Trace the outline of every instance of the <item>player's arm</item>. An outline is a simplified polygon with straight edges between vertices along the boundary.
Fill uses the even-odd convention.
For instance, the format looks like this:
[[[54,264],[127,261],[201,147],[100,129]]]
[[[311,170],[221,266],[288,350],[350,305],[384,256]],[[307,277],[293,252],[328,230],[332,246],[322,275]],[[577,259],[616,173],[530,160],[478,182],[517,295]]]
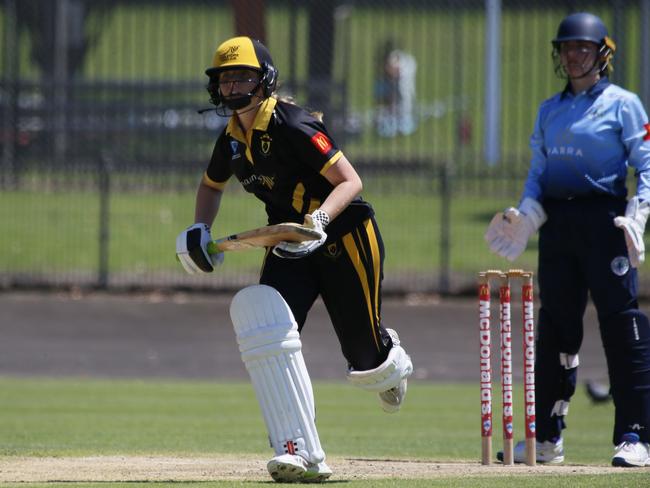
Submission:
[[[199,186],[197,191],[195,207],[195,223],[204,223],[211,227],[218,213],[223,192],[222,190],[209,186],[204,182],[202,181]]]
[[[517,208],[511,207],[502,212],[498,212],[493,218],[488,227],[485,237],[491,251],[511,261],[516,260],[524,251],[530,238],[546,220],[546,214],[540,202],[541,192],[540,180],[546,166],[546,157],[542,127],[542,110],[540,109],[530,141],[530,146],[532,154],[531,164],[525,185],[521,202]]]
[[[223,253],[209,254],[208,245],[212,240],[210,228],[218,212],[223,190],[206,184],[205,179],[200,184],[197,191],[195,209],[195,223],[179,234],[176,243],[176,252],[179,262],[188,273],[195,274],[212,272],[216,266],[222,263],[224,258]]]
[[[624,102],[620,111],[620,119],[622,139],[628,153],[628,164],[635,168],[637,179],[637,192],[628,202],[624,216],[619,216],[614,219],[614,224],[624,231],[630,263],[634,268],[639,266],[645,261],[645,253],[644,234],[647,220],[650,213],[650,123],[648,123],[648,117],[638,97],[635,96]]]
[[[226,159],[223,148],[225,144],[223,137],[220,137],[215,147],[211,161],[198,187],[195,202],[195,209],[194,224],[189,227],[179,234],[176,241],[176,253],[178,260],[189,274],[195,274],[212,272],[216,266],[222,263],[224,258],[223,253],[212,254],[208,253],[208,245],[212,241],[211,232],[211,226],[218,213],[224,188],[231,175],[229,166],[225,163]]]
[[[362,189],[362,181],[356,171],[344,155],[341,155],[335,164],[331,165],[323,175],[334,187],[332,191],[320,206],[320,209],[327,213],[331,221],[337,217],[360,193]]]

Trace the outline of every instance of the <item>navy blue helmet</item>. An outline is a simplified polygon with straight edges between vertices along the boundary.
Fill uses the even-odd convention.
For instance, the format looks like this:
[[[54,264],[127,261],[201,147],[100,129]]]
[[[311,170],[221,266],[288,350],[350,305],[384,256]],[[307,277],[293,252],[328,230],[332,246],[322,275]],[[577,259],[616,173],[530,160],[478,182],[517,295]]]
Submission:
[[[590,41],[599,45],[603,44],[608,36],[608,31],[605,25],[601,19],[595,15],[585,12],[572,14],[563,19],[559,26],[557,35],[552,41],[554,45],[566,41]]]
[[[553,50],[553,56],[555,63],[555,70],[559,77],[566,77],[566,73],[561,65],[559,53],[561,43],[571,41],[585,41],[592,42],[598,46],[599,55],[595,62],[593,67],[586,71],[583,76],[587,75],[596,65],[601,75],[607,75],[613,70],[611,60],[616,49],[615,43],[609,36],[607,28],[604,23],[598,16],[585,12],[581,12],[568,15],[562,20],[558,28],[556,37],[552,40]]]

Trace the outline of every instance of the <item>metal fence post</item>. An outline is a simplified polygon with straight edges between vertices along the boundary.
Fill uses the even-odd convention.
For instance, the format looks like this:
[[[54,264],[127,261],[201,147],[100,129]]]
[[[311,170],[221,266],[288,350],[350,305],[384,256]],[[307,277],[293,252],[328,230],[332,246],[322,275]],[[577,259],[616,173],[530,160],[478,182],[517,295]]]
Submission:
[[[109,251],[110,229],[110,175],[113,164],[112,163],[112,158],[103,150],[97,159],[98,163],[99,210],[98,259],[98,268],[97,287],[104,289],[108,287],[109,277]]]
[[[16,139],[18,135],[17,127],[18,93],[17,86],[19,74],[18,40],[17,23],[16,0],[6,0],[4,10],[5,20],[4,24],[5,36],[3,90],[2,96],[3,124],[2,131],[4,136],[2,142],[2,163],[3,169],[0,183],[6,188],[13,187],[16,182],[15,157]]]
[[[641,36],[640,41],[641,56],[640,63],[640,84],[641,88],[640,92],[641,98],[646,107],[650,107],[650,0],[641,0],[641,10],[639,31]]]
[[[441,294],[448,294],[450,291],[451,257],[451,241],[450,237],[451,233],[451,206],[452,200],[450,180],[449,162],[446,159],[441,166],[439,171],[440,191],[441,206],[440,211],[440,270],[438,287]]]
[[[65,155],[67,147],[67,122],[66,118],[68,91],[68,43],[69,17],[70,17],[68,0],[58,0],[56,10],[55,35],[54,66],[54,105],[55,109],[53,121],[54,121],[54,156],[57,166],[61,167],[65,159]]]

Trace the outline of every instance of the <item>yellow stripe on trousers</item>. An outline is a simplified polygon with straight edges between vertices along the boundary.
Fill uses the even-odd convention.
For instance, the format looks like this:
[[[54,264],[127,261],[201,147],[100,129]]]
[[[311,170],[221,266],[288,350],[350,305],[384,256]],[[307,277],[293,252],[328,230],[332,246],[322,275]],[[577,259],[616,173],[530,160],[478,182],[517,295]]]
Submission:
[[[354,266],[362,286],[368,310],[370,321],[372,325],[372,331],[378,350],[379,348],[379,339],[378,335],[379,313],[378,307],[379,299],[380,267],[380,256],[378,243],[372,222],[369,218],[364,224],[367,236],[367,240],[370,247],[371,262],[369,264],[360,254],[359,246],[363,246],[363,239],[357,244],[351,232],[343,237],[344,246]],[[372,278],[372,290],[367,272],[368,270],[373,274]],[[360,250],[366,255],[365,249]]]

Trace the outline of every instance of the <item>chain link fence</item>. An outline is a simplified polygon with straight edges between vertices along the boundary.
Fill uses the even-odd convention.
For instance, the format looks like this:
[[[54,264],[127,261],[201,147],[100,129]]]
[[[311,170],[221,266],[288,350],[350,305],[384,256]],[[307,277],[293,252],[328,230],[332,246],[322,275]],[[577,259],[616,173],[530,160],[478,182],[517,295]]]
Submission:
[[[550,42],[562,17],[584,9],[602,17],[618,45],[613,81],[639,94],[647,105],[650,101],[650,0],[592,2],[468,0],[461,1],[385,0],[247,0],[219,1],[197,0],[1,0],[0,11],[0,287],[64,286],[233,289],[256,281],[262,252],[231,253],[213,276],[187,277],[174,259],[175,236],[192,222],[195,190],[217,136],[227,121],[209,111],[204,72],[218,43],[238,33],[260,38],[269,46],[280,74],[280,92],[293,95],[298,103],[324,112],[326,125],[364,180],[364,197],[374,205],[387,249],[385,286],[387,291],[455,293],[473,289],[477,270],[509,265],[489,252],[481,236],[494,212],[518,202],[529,162],[528,141],[539,103],[564,87],[553,71]],[[234,184],[230,184],[212,234],[217,237],[266,223],[263,207]],[[518,266],[535,269],[536,243],[532,241]],[[650,278],[650,273],[641,270],[642,284]]]

